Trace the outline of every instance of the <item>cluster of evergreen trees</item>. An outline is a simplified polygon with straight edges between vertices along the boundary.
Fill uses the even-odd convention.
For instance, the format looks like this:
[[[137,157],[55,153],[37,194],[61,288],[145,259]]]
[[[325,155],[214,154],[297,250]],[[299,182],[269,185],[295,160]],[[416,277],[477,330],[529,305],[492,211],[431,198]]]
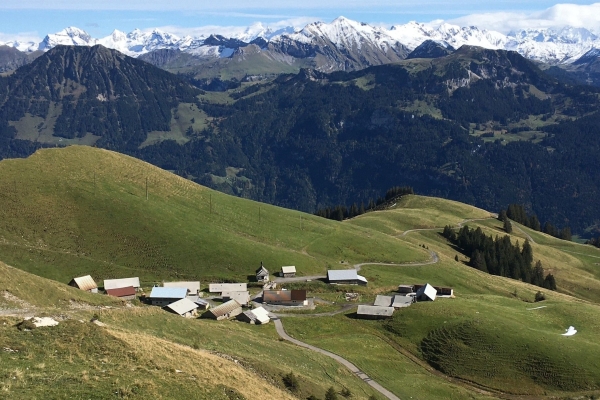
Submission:
[[[511,232],[506,228],[511,226],[507,218],[521,224],[534,230],[543,232],[557,238],[565,240],[571,241],[572,237],[571,229],[567,226],[560,229],[548,221],[544,223],[543,230],[540,222],[535,214],[528,215],[523,205],[515,204],[510,204],[507,210],[501,210],[499,214],[499,220],[503,221],[505,225],[505,230],[509,233]]]
[[[320,209],[315,212],[315,215],[330,219],[342,221],[342,220],[354,217],[383,207],[405,195],[410,194],[414,194],[413,188],[408,186],[395,186],[389,189],[388,189],[384,197],[379,197],[376,201],[370,199],[367,206],[362,201],[359,207],[356,203],[349,207],[343,205],[339,205],[329,208]]]
[[[480,228],[470,229],[466,226],[462,227],[457,234],[451,226],[445,226],[443,236],[462,250],[465,255],[470,255],[470,265],[474,268],[492,274],[520,280],[541,287],[552,290],[556,290],[555,277],[551,274],[544,275],[544,270],[540,260],[533,267],[533,250],[527,239],[521,248],[519,244],[512,245],[509,235],[499,238],[485,235]]]
[[[588,239],[590,240],[586,241],[586,244],[589,244],[594,246],[600,248],[600,236],[597,236],[599,237]]]

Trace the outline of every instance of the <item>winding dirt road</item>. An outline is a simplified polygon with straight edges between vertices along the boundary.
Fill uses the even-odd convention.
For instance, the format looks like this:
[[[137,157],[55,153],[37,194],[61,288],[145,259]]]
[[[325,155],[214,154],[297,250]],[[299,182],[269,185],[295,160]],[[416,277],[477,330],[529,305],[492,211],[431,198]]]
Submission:
[[[398,397],[375,381],[349,361],[343,358],[338,355],[303,342],[289,336],[284,329],[281,320],[277,317],[273,319],[276,329],[276,330],[280,337],[301,347],[311,350],[329,357],[333,359],[348,369],[354,374],[376,390],[388,399],[393,400],[400,400]]]

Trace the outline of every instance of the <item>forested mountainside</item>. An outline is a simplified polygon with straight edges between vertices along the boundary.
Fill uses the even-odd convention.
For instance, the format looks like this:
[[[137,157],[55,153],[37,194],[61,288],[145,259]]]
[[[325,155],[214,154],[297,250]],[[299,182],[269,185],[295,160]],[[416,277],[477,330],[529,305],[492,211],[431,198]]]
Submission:
[[[560,226],[570,225],[576,233],[593,228],[600,217],[596,196],[600,187],[600,174],[595,166],[599,150],[597,131],[598,88],[566,83],[550,76],[517,53],[464,46],[448,56],[432,59],[412,59],[350,73],[340,72],[326,74],[305,68],[298,74],[283,75],[267,83],[250,84],[217,96],[193,88],[178,78],[145,63],[99,47],[89,48],[58,47],[1,81],[3,156],[23,156],[34,150],[31,141],[54,145],[92,138],[95,145],[125,152],[204,184],[245,197],[311,212],[323,207],[364,202],[381,195],[389,186],[411,185],[417,193],[451,198],[496,211],[517,202],[536,214],[542,222],[549,220]],[[101,54],[111,54],[112,62],[102,64]]]

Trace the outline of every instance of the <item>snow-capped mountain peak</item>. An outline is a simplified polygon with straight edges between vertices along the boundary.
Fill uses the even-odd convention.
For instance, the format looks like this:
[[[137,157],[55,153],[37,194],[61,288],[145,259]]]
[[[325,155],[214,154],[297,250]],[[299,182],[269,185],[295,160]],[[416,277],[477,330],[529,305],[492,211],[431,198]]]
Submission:
[[[134,57],[159,49],[174,49],[205,57],[224,57],[232,54],[235,49],[260,38],[260,44],[269,43],[284,52],[288,49],[297,49],[297,54],[313,54],[307,49],[313,46],[347,54],[356,51],[355,56],[362,52],[381,62],[390,62],[388,51],[392,49],[400,59],[426,41],[432,41],[458,49],[464,44],[492,49],[514,50],[531,59],[552,63],[571,63],[593,48],[600,48],[600,37],[587,28],[565,26],[538,29],[524,28],[506,35],[474,26],[465,27],[444,23],[438,25],[426,24],[413,21],[387,29],[359,22],[341,16],[330,22],[314,22],[298,29],[289,26],[273,28],[258,22],[244,29],[223,28],[223,32],[200,29],[201,34],[180,36],[160,29],[146,30],[135,29],[127,34],[116,30],[104,38],[96,39],[83,30],[76,27],[68,27],[57,33],[49,34],[38,44],[20,42],[16,40],[0,43],[29,52],[39,49],[46,51],[58,45],[92,46],[98,44],[115,49]],[[379,52],[380,56],[376,56],[374,52]]]
[[[39,46],[39,50],[47,50],[58,45],[94,46],[97,40],[92,38],[88,33],[83,30],[76,27],[68,27],[54,34],[50,34],[46,36]]]

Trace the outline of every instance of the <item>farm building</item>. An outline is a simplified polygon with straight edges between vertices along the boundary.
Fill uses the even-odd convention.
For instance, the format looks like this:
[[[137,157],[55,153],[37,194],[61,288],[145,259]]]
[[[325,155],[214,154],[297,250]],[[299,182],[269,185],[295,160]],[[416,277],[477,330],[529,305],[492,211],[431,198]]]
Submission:
[[[210,307],[210,303],[206,300],[198,298],[193,301],[195,302],[199,309],[204,310],[208,310]]]
[[[388,318],[392,317],[394,311],[393,307],[374,306],[364,305],[359,305],[357,312],[357,317],[364,319],[377,319]]]
[[[196,316],[196,312],[198,305],[192,301],[187,298],[184,298],[165,306],[166,309],[183,317],[187,318],[191,318]]]
[[[296,306],[300,306],[307,305],[308,303],[306,295],[306,290],[264,290],[263,293],[263,303],[274,305]]]
[[[188,296],[198,296],[198,295],[200,291],[200,282],[198,281],[181,281],[177,282],[165,282],[163,283],[163,287],[183,287],[188,289]]]
[[[433,287],[436,291],[436,296],[439,297],[454,297],[453,288],[448,287],[444,287],[434,286]],[[416,292],[420,289],[426,285],[416,284],[411,286],[414,288],[414,292]]]
[[[250,295],[248,291],[237,291],[235,292],[222,292],[221,296],[222,296],[223,300],[236,300],[239,304],[243,305],[247,305],[249,303],[250,299]]]
[[[239,320],[253,324],[265,324],[269,322],[270,318],[267,311],[263,307],[259,307],[254,309],[246,311],[239,315],[238,318]]]
[[[295,277],[296,275],[296,267],[294,266],[282,266],[281,269],[281,276],[284,277]]]
[[[237,291],[247,291],[247,283],[213,283],[209,285],[209,292],[212,293],[232,292]]]
[[[132,286],[138,291],[140,287],[140,282],[138,277],[134,277],[132,278],[112,279],[104,280],[104,290],[121,288],[126,287]]]
[[[175,302],[176,301],[187,297],[187,289],[178,287],[171,288],[159,287],[153,287],[149,298],[152,305],[161,306],[165,306]]]
[[[375,300],[374,302],[374,306],[389,307],[390,307],[393,301],[393,296],[377,295]]]
[[[128,287],[113,289],[108,289],[106,290],[106,294],[112,296],[117,297],[123,300],[134,300],[136,297],[136,291],[134,287],[132,286],[128,286]]]
[[[419,288],[416,293],[416,299],[419,301],[434,301],[436,297],[437,292],[435,288],[429,284],[425,284],[425,285]]]
[[[75,287],[81,290],[87,291],[93,293],[98,293],[98,287],[96,283],[90,275],[74,278],[69,282],[69,286]]]
[[[346,270],[328,270],[327,273],[328,282],[331,284],[340,284],[365,285],[369,282],[362,276],[357,274],[357,271],[354,269],[350,269]]]
[[[234,300],[231,300],[207,311],[200,317],[205,318],[209,318],[218,320],[229,319],[237,316],[242,313],[242,306]]]
[[[414,301],[414,297],[412,296],[395,295],[392,302],[391,306],[396,309],[400,308],[409,307]]]
[[[414,285],[399,285],[398,288],[398,293],[404,294],[413,293],[414,293]]]
[[[256,276],[257,282],[268,282],[269,280],[269,271],[264,267],[262,261],[261,264],[260,268],[256,270]]]
[[[375,302],[374,301],[374,306],[386,307],[401,308],[410,306],[413,302],[413,296],[403,296],[399,295],[391,296],[377,295]]]

